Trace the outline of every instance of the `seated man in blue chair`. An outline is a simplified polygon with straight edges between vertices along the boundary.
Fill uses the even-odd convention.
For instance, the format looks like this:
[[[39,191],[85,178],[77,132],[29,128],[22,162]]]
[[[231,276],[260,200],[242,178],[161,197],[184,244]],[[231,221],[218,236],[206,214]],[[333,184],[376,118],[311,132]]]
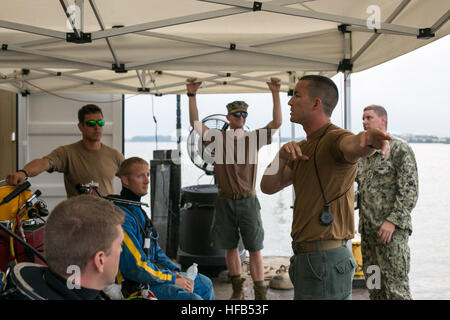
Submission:
[[[181,271],[180,267],[171,261],[157,243],[158,235],[146,213],[138,204],[124,204],[115,202],[126,214],[123,226],[124,235],[123,248],[120,258],[118,280],[122,285],[122,291],[126,297],[144,286],[149,286],[149,288],[159,300],[214,300],[214,293],[211,279],[199,273],[194,282],[186,278]],[[118,174],[122,183],[122,191],[118,198],[138,202],[148,191],[150,173],[148,163],[142,159],[135,156],[126,160],[121,164]]]

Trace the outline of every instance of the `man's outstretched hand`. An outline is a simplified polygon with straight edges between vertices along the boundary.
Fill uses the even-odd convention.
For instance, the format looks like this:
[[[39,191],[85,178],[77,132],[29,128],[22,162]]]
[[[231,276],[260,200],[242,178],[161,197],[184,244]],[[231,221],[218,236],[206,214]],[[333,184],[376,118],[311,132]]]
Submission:
[[[381,155],[384,159],[387,156],[390,150],[389,141],[393,139],[386,133],[378,129],[368,129],[361,135],[360,142],[360,147],[370,147],[381,151]]]

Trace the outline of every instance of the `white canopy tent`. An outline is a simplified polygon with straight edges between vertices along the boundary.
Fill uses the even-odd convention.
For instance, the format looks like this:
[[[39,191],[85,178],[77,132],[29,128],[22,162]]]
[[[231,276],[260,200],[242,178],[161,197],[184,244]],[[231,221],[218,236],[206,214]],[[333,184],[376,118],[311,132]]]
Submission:
[[[305,74],[319,74],[331,76],[340,71],[344,73],[345,88],[344,101],[347,115],[350,111],[349,97],[351,72],[361,71],[402,55],[450,33],[450,3],[446,0],[277,0],[267,1],[225,0],[134,0],[130,1],[110,0],[40,0],[34,1],[22,0],[10,1],[2,0],[0,15],[0,88],[24,94],[42,92],[57,94],[67,93],[131,93],[172,94],[185,92],[185,78],[195,76],[205,83],[200,93],[267,92],[265,83],[272,75],[281,78],[282,90],[289,92],[293,87],[297,78]],[[348,120],[343,125],[349,129]]]
[[[296,78],[306,73],[318,73],[331,76],[340,71],[349,73],[364,70],[418,48],[449,33],[450,4],[448,0],[315,0],[276,0],[259,2],[240,0],[134,0],[130,1],[110,0],[78,0],[71,2],[64,0],[22,0],[10,1],[2,0],[0,15],[0,87],[15,92],[94,93],[130,93],[147,92],[155,94],[181,93],[185,91],[184,79],[189,76],[196,76],[205,82],[204,93],[247,92],[266,92],[265,82],[271,75],[282,78],[282,90],[287,91],[292,88]]]
[[[192,75],[205,82],[199,93],[236,93],[267,92],[266,81],[273,76],[281,78],[282,91],[290,92],[298,78],[305,74],[322,74],[330,77],[343,71],[345,84],[344,101],[345,106],[344,127],[349,129],[350,99],[350,75],[382,63],[409,52],[450,33],[450,2],[446,0],[270,0],[257,1],[235,0],[31,0],[0,0],[0,88],[28,96],[24,98],[19,95],[19,104],[28,107],[19,109],[19,135],[24,142],[19,143],[18,167],[73,138],[66,133],[78,134],[75,124],[67,121],[80,106],[52,98],[44,99],[38,94],[43,92],[55,95],[82,95],[110,94],[111,105],[106,116],[114,124],[123,122],[117,94],[174,94],[185,93],[185,79]],[[54,174],[50,177],[43,177],[38,185],[50,197],[65,197],[60,181]],[[122,134],[120,125],[111,125],[109,143],[119,149]]]

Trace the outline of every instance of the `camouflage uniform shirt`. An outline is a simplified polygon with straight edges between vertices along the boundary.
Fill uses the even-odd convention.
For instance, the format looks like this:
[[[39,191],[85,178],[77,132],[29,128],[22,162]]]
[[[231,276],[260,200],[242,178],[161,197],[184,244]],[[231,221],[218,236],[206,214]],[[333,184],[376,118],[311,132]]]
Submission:
[[[418,179],[417,166],[414,153],[406,141],[393,136],[390,142],[390,152],[386,158],[382,158],[380,152],[376,151],[372,156],[361,159],[358,163],[358,167],[356,180],[360,194],[359,205],[359,230],[374,231],[378,231],[384,221],[390,221],[398,228],[412,233],[411,212],[417,202],[418,194]]]

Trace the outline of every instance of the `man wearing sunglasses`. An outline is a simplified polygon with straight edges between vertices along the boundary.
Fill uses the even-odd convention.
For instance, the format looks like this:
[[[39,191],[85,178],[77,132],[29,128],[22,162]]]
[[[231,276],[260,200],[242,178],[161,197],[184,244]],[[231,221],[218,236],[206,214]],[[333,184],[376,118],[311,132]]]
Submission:
[[[38,175],[45,171],[50,173],[54,171],[64,173],[64,182],[67,195],[69,197],[78,195],[76,186],[80,184],[87,184],[93,181],[99,184],[98,191],[103,195],[114,194],[113,181],[120,165],[124,161],[124,156],[117,150],[101,143],[105,122],[102,111],[97,105],[89,104],[82,107],[78,112],[78,127],[81,132],[82,136],[81,140],[72,144],[59,147],[44,157],[39,159],[35,159],[28,163],[20,170],[15,173],[9,174],[6,179],[7,183],[11,185],[18,185],[22,183],[29,177],[33,177]]]
[[[239,235],[241,236],[245,249],[249,251],[250,265],[250,272],[254,285],[255,300],[266,300],[267,286],[264,282],[264,269],[261,251],[263,247],[264,233],[260,212],[260,205],[256,196],[255,187],[257,167],[257,152],[263,146],[271,143],[271,136],[281,125],[282,119],[279,92],[280,88],[280,78],[271,78],[267,84],[272,94],[273,104],[273,117],[266,127],[249,132],[244,131],[248,106],[244,101],[234,101],[227,105],[227,119],[229,123],[229,130],[224,131],[210,130],[204,123],[199,122],[197,104],[195,95],[201,84],[196,78],[188,78],[187,83],[187,94],[189,98],[189,112],[191,126],[203,137],[205,144],[212,140],[207,137],[214,134],[215,154],[214,171],[219,190],[215,210],[211,236],[214,247],[226,250],[226,261],[229,274],[231,278],[233,291],[231,300],[241,300],[245,298],[243,288],[245,279],[241,278],[241,262],[238,249]]]

